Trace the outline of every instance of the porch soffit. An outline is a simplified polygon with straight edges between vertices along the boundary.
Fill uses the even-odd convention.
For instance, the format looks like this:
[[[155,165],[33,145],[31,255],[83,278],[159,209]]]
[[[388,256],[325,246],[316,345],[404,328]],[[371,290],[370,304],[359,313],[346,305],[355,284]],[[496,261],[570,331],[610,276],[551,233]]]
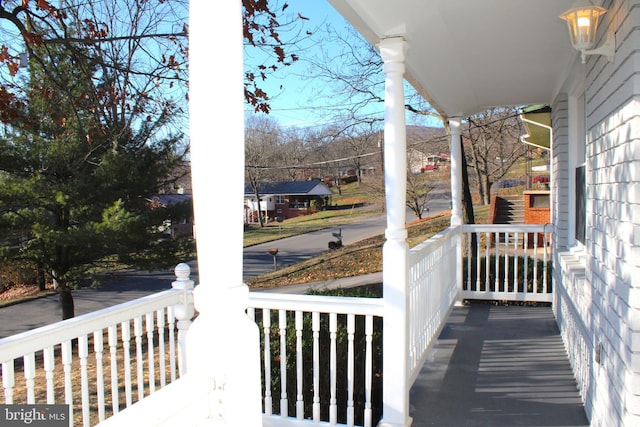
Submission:
[[[387,0],[328,0],[331,5],[374,46],[383,38],[402,35],[408,42],[406,65],[406,78],[444,117],[464,117],[490,107],[538,104],[550,104],[563,83],[578,55],[571,45],[566,25],[558,16],[572,5],[573,0],[400,0],[391,2]]]

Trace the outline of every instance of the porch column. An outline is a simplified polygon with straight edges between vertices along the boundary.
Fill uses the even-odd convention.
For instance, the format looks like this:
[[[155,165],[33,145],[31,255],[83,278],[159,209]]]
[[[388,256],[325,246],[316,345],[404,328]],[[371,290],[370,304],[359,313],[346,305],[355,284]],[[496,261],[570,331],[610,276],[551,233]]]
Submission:
[[[408,276],[408,253],[407,232],[405,225],[406,215],[406,179],[407,169],[406,132],[403,81],[406,43],[402,37],[382,39],[380,46],[381,56],[384,62],[385,86],[384,165],[387,226],[385,233],[386,241],[383,247],[383,289],[385,309],[384,313],[383,354],[383,413],[380,426],[389,427],[409,426],[411,422],[409,415],[408,352],[408,323],[407,298]]]
[[[242,212],[244,188],[244,111],[242,15],[241,2],[226,1],[218,2],[195,1],[190,3],[190,150],[199,283],[194,292],[194,303],[199,314],[187,334],[187,376],[209,382],[208,396],[193,396],[205,404],[203,416],[208,420],[201,425],[261,426],[261,387],[259,333],[257,326],[247,317],[245,310],[248,305],[248,288],[243,282],[243,225]],[[224,131],[225,138],[215,138]],[[220,200],[225,200],[224,209],[220,205]]]
[[[460,119],[449,119],[449,123],[451,138],[451,154],[450,163],[451,185],[451,198],[452,202],[451,223],[452,226],[458,225],[462,225],[463,221],[462,214],[462,154],[460,139],[461,134],[460,127]]]

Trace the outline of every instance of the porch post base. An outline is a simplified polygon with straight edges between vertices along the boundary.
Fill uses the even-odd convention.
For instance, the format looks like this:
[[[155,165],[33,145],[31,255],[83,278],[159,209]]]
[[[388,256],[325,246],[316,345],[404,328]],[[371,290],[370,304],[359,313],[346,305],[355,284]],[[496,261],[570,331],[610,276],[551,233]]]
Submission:
[[[379,424],[378,422],[378,427],[408,427],[412,426],[413,418],[409,417],[406,421],[405,423],[399,422],[388,422],[384,420],[380,420]]]

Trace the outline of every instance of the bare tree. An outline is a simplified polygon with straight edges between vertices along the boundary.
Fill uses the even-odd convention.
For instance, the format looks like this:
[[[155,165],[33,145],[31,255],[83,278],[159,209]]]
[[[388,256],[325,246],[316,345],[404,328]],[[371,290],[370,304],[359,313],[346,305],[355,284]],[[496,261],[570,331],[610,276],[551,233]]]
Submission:
[[[93,80],[95,84],[88,87],[83,97],[68,98],[68,103],[85,104],[89,99],[94,103],[92,129],[87,130],[89,139],[96,140],[107,127],[114,133],[107,139],[116,140],[142,120],[158,126],[169,113],[176,118],[187,92],[188,2],[183,0],[173,2],[155,1],[125,3],[114,0],[95,2],[72,0],[60,1],[57,8],[45,1],[0,2],[0,20],[4,23],[0,38],[3,47],[0,62],[4,62],[11,72],[1,80],[3,114],[9,114],[24,95],[20,81],[12,78],[18,74],[18,66],[30,64],[41,68],[54,86],[51,90],[62,90],[64,86],[63,70],[53,58],[62,50],[88,81]]]
[[[309,171],[305,170],[304,166],[308,159],[309,153],[305,143],[306,134],[302,131],[297,129],[289,129],[283,132],[283,138],[279,150],[278,161],[281,172],[282,180],[293,181],[310,178]]]
[[[314,35],[322,52],[319,57],[301,59],[308,63],[308,73],[299,77],[324,82],[333,90],[324,93],[328,105],[336,106],[328,109],[328,120],[337,124],[343,130],[365,123],[372,127],[374,122],[383,123],[384,85],[383,62],[377,49],[369,43],[350,26],[338,29],[328,25],[323,32],[317,31]],[[407,102],[404,107],[418,117],[429,117],[441,122],[439,114],[407,83],[405,87]]]
[[[526,152],[526,147],[519,140],[519,136],[523,133],[520,122],[517,117],[517,108],[494,108],[482,112],[468,118],[468,124],[465,136],[468,142],[466,149],[470,156],[470,166],[475,172],[478,180],[480,196],[484,204],[490,204],[492,184],[504,177],[513,165],[522,159]]]
[[[380,124],[376,121],[356,123],[337,138],[336,144],[341,144],[344,148],[344,153],[349,158],[358,181],[358,183],[362,183],[362,178],[363,166],[371,163],[370,156],[378,150],[378,143],[380,139],[380,130],[375,128]]]
[[[263,217],[260,211],[260,184],[266,182],[272,181],[276,175],[276,170],[273,166],[277,160],[281,138],[281,130],[276,121],[266,116],[260,116],[254,115],[248,117],[245,126],[245,180],[251,187],[253,191],[256,204],[258,208],[258,220],[261,227],[265,226]]]
[[[416,173],[418,174],[407,172],[407,191],[406,206],[415,214],[418,219],[423,219],[424,212],[428,212],[428,202],[431,200],[432,192],[435,188],[428,174],[424,173]]]

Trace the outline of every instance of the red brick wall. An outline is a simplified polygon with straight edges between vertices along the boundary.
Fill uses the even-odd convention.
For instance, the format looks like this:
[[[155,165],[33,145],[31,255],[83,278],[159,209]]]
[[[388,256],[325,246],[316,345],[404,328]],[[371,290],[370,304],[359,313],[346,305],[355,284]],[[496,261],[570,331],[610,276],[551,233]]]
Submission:
[[[526,224],[546,224],[550,222],[550,207],[532,207],[532,196],[534,197],[540,193],[525,193],[524,196],[525,216],[525,220],[524,220]]]
[[[524,206],[525,210],[524,215],[524,220],[525,224],[545,224],[550,223],[550,206],[544,207],[533,207],[534,204],[532,199],[537,196],[538,197],[545,196],[549,197],[549,192],[539,191],[533,192],[524,192]],[[537,239],[537,243],[539,246],[544,244],[544,237],[543,233],[538,233]],[[528,245],[533,246],[533,237],[534,236],[530,235]]]

